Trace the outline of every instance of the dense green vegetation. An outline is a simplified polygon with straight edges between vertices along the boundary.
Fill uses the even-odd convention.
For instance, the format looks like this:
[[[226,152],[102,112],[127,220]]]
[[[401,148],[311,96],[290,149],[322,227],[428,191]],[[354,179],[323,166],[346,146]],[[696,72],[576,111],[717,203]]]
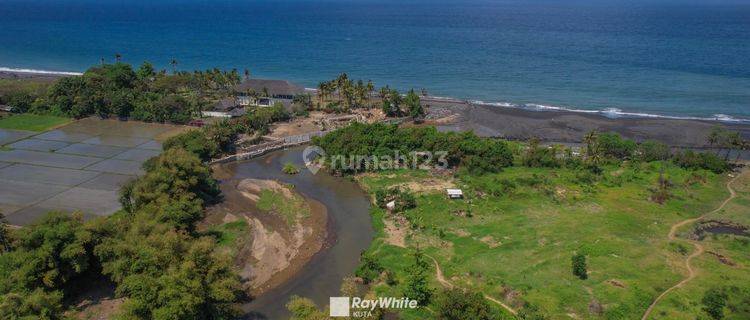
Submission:
[[[118,315],[126,319],[232,319],[237,315],[236,302],[243,296],[239,278],[235,273],[229,256],[217,249],[217,243],[231,241],[230,236],[215,238],[215,233],[202,234],[196,231],[196,223],[203,218],[205,205],[214,201],[220,196],[217,185],[211,176],[211,171],[200,158],[199,154],[184,150],[176,144],[167,147],[163,154],[144,163],[145,175],[133,181],[122,189],[121,201],[124,209],[110,217],[95,219],[85,224],[79,216],[51,213],[35,224],[6,234],[3,228],[3,239],[8,239],[9,251],[0,255],[0,314],[16,318],[62,319],[68,302],[86,288],[84,284],[91,279],[104,277],[115,284],[117,296],[125,298]],[[212,132],[210,127],[199,131],[204,134]],[[188,131],[184,136],[193,137],[195,131]]]
[[[485,172],[496,172],[512,164],[512,153],[507,143],[501,140],[481,138],[470,132],[460,133],[440,133],[433,127],[400,128],[394,125],[379,124],[364,124],[356,123],[330,133],[323,137],[315,137],[312,143],[324,149],[328,155],[325,163],[330,169],[346,173],[355,173],[359,171],[374,170],[378,167],[372,164],[374,158],[389,157],[395,161],[394,166],[411,166],[416,162],[432,166],[444,165],[448,167],[455,167],[460,165],[472,172],[480,173]],[[371,158],[361,158],[349,163],[347,167],[342,167],[335,162],[336,155],[349,156],[362,156]],[[430,152],[435,156],[426,163],[428,159],[416,156],[415,152]],[[444,159],[438,159],[442,151],[446,152]]]
[[[93,115],[104,117],[116,116],[152,122],[186,123],[210,103],[229,94],[231,88],[241,80],[236,70],[225,72],[215,69],[203,71],[167,73],[163,71],[157,72],[150,63],[145,62],[136,71],[128,64],[118,62],[91,67],[81,76],[73,76],[61,78],[48,87],[46,91],[40,89],[32,90],[25,88],[9,88],[7,103],[14,108],[14,112],[22,113],[27,112],[77,118]]]
[[[68,123],[70,119],[62,117],[47,115],[21,114],[13,115],[0,119],[0,129],[24,130],[41,132],[49,129],[55,127]]]

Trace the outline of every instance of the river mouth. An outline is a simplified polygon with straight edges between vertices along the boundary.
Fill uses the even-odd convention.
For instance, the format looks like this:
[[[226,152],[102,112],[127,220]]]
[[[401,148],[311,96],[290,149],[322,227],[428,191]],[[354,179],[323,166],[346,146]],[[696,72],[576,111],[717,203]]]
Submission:
[[[284,183],[293,184],[297,192],[321,203],[326,207],[328,215],[329,244],[316,254],[311,259],[299,272],[280,285],[261,294],[249,303],[243,305],[244,319],[287,319],[290,315],[285,306],[291,296],[296,295],[309,298],[321,307],[328,304],[329,297],[338,296],[343,277],[352,275],[358,264],[360,253],[368,248],[373,238],[374,233],[371,222],[369,197],[355,182],[344,178],[334,177],[321,171],[314,175],[305,168],[302,157],[303,147],[298,147],[274,152],[251,160],[220,165],[216,170],[221,172],[220,176],[228,180],[257,179],[277,180]],[[302,170],[296,175],[285,174],[281,171],[284,164],[292,162]]]

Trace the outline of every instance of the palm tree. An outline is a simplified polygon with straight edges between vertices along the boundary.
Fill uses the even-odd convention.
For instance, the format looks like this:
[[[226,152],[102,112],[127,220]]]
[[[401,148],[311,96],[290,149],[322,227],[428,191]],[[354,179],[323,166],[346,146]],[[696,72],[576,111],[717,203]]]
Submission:
[[[244,70],[244,74],[245,80],[248,80],[250,77],[250,70],[246,68]]]
[[[592,130],[587,134],[585,135],[583,141],[586,146],[586,156],[589,157],[596,157],[598,153],[597,149],[596,144],[598,138],[598,134],[596,130]]]
[[[737,160],[739,159],[739,155],[741,152],[743,145],[745,142],[739,132],[730,132],[726,137],[728,150],[725,159],[728,159],[730,151],[732,150],[736,150],[737,154]]]
[[[172,65],[173,70],[173,74],[176,74],[176,68],[178,64],[178,61],[176,59],[172,59],[170,63],[171,67]]]
[[[9,252],[11,248],[10,247],[10,241],[8,238],[8,233],[7,222],[4,215],[0,212],[0,252]]]
[[[326,95],[328,84],[327,86],[327,82],[323,81],[318,84],[318,97],[321,105],[323,102],[323,100]]]
[[[716,145],[718,146],[720,143],[724,134],[724,129],[719,126],[718,125],[713,127],[711,131],[707,137],[707,143],[708,141],[710,147],[712,148]],[[716,150],[716,155],[718,155],[720,150],[720,148]]]
[[[105,58],[101,57],[103,58],[100,58],[100,62],[102,66],[105,64]]]
[[[120,53],[116,53],[115,56],[116,63],[117,61],[118,63],[121,61],[122,55]]]
[[[369,79],[366,85],[367,97],[368,105],[371,106],[370,99],[375,89],[374,83],[370,80]]]

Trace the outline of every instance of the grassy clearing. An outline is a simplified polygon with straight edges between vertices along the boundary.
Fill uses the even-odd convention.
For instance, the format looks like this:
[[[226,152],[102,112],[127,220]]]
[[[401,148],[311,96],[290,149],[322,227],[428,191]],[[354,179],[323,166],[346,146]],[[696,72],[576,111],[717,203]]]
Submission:
[[[653,310],[651,319],[683,319],[694,318],[696,314],[705,315],[701,301],[706,291],[710,289],[720,289],[725,291],[729,297],[728,304],[724,311],[725,319],[750,319],[750,254],[750,240],[746,237],[721,234],[723,235],[710,235],[700,242],[704,247],[706,252],[692,260],[691,266],[699,273],[694,279],[684,286],[672,292],[661,301]],[[718,220],[736,223],[750,227],[750,174],[745,174],[732,184],[739,196],[726,205],[725,209],[707,216],[705,220]],[[694,230],[694,226],[687,226],[678,233],[685,236]],[[689,252],[693,252],[694,248],[685,242],[680,242],[689,247]]]
[[[621,167],[609,166],[599,177],[580,170],[513,167],[496,174],[477,176],[459,174],[454,181],[466,194],[465,200],[448,200],[440,190],[419,193],[416,208],[404,212],[412,231],[406,242],[409,249],[386,244],[383,219],[386,213],[376,208],[372,214],[377,235],[369,251],[389,270],[395,271],[396,285],[377,283],[373,288],[380,296],[399,295],[410,263],[410,248],[419,247],[439,262],[447,279],[462,287],[477,289],[516,308],[554,319],[586,318],[619,319],[637,319],[657,295],[683,278],[684,251],[692,252],[692,246],[670,243],[666,236],[671,225],[711,210],[729,195],[724,185],[728,177],[705,171],[688,171],[666,163],[627,163]],[[666,300],[654,314],[665,314],[665,318],[693,318],[701,313],[701,298],[707,287],[696,280],[696,289],[675,294],[676,301]],[[357,178],[368,191],[422,179],[423,172],[400,171],[362,175]],[[716,283],[730,284],[749,277],[747,267],[730,270],[709,262],[698,266],[715,276],[702,279]],[[730,239],[716,243],[743,266],[750,265],[746,241]],[[650,200],[662,169],[672,185],[669,199],[661,205]],[[571,273],[571,256],[578,251],[585,254],[588,261],[588,280],[580,280]],[[728,207],[726,211],[747,218],[750,194],[748,190],[745,199],[736,201],[747,206],[743,208]],[[402,314],[407,319],[429,317],[429,311],[422,309]],[[704,254],[698,261],[717,259]],[[433,288],[441,287],[433,278]]]
[[[0,119],[0,129],[24,130],[42,132],[67,123],[71,121],[69,118],[45,115],[23,114],[18,114]]]
[[[214,226],[208,230],[209,232],[215,235],[217,240],[217,243],[222,246],[230,246],[235,244],[236,240],[245,234],[249,233],[249,226],[245,220],[240,220],[236,221]]]
[[[261,190],[261,192],[256,205],[261,210],[265,212],[271,212],[279,215],[284,218],[288,225],[292,225],[301,218],[308,217],[311,213],[310,208],[304,198],[297,194],[292,194],[291,199],[278,191],[267,189]]]

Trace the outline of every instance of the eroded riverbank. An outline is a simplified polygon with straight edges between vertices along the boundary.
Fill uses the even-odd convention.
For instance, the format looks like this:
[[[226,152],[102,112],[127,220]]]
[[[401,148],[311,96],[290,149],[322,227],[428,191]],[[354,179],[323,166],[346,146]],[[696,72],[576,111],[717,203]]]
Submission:
[[[300,249],[318,251],[310,256],[306,263],[298,263],[299,268],[294,271],[294,261],[284,272],[288,276],[274,276],[280,283],[267,283],[271,290],[264,290],[251,302],[242,306],[247,319],[281,319],[289,317],[285,305],[292,295],[306,296],[321,306],[327,305],[329,296],[338,296],[343,277],[352,275],[358,263],[360,252],[369,247],[373,234],[369,212],[370,205],[367,195],[354,182],[319,172],[315,175],[304,169],[302,158],[302,148],[295,148],[276,152],[248,161],[219,165],[214,168],[217,178],[221,180],[223,188],[228,188],[245,179],[271,180],[294,186],[293,190],[308,199],[323,206],[327,215],[325,240],[319,250],[315,250],[314,243]],[[243,199],[236,197],[236,193],[230,192],[225,195],[225,205],[233,206],[237,210],[246,210],[242,207]],[[281,168],[290,161],[302,169],[299,174],[289,175],[282,173]]]

